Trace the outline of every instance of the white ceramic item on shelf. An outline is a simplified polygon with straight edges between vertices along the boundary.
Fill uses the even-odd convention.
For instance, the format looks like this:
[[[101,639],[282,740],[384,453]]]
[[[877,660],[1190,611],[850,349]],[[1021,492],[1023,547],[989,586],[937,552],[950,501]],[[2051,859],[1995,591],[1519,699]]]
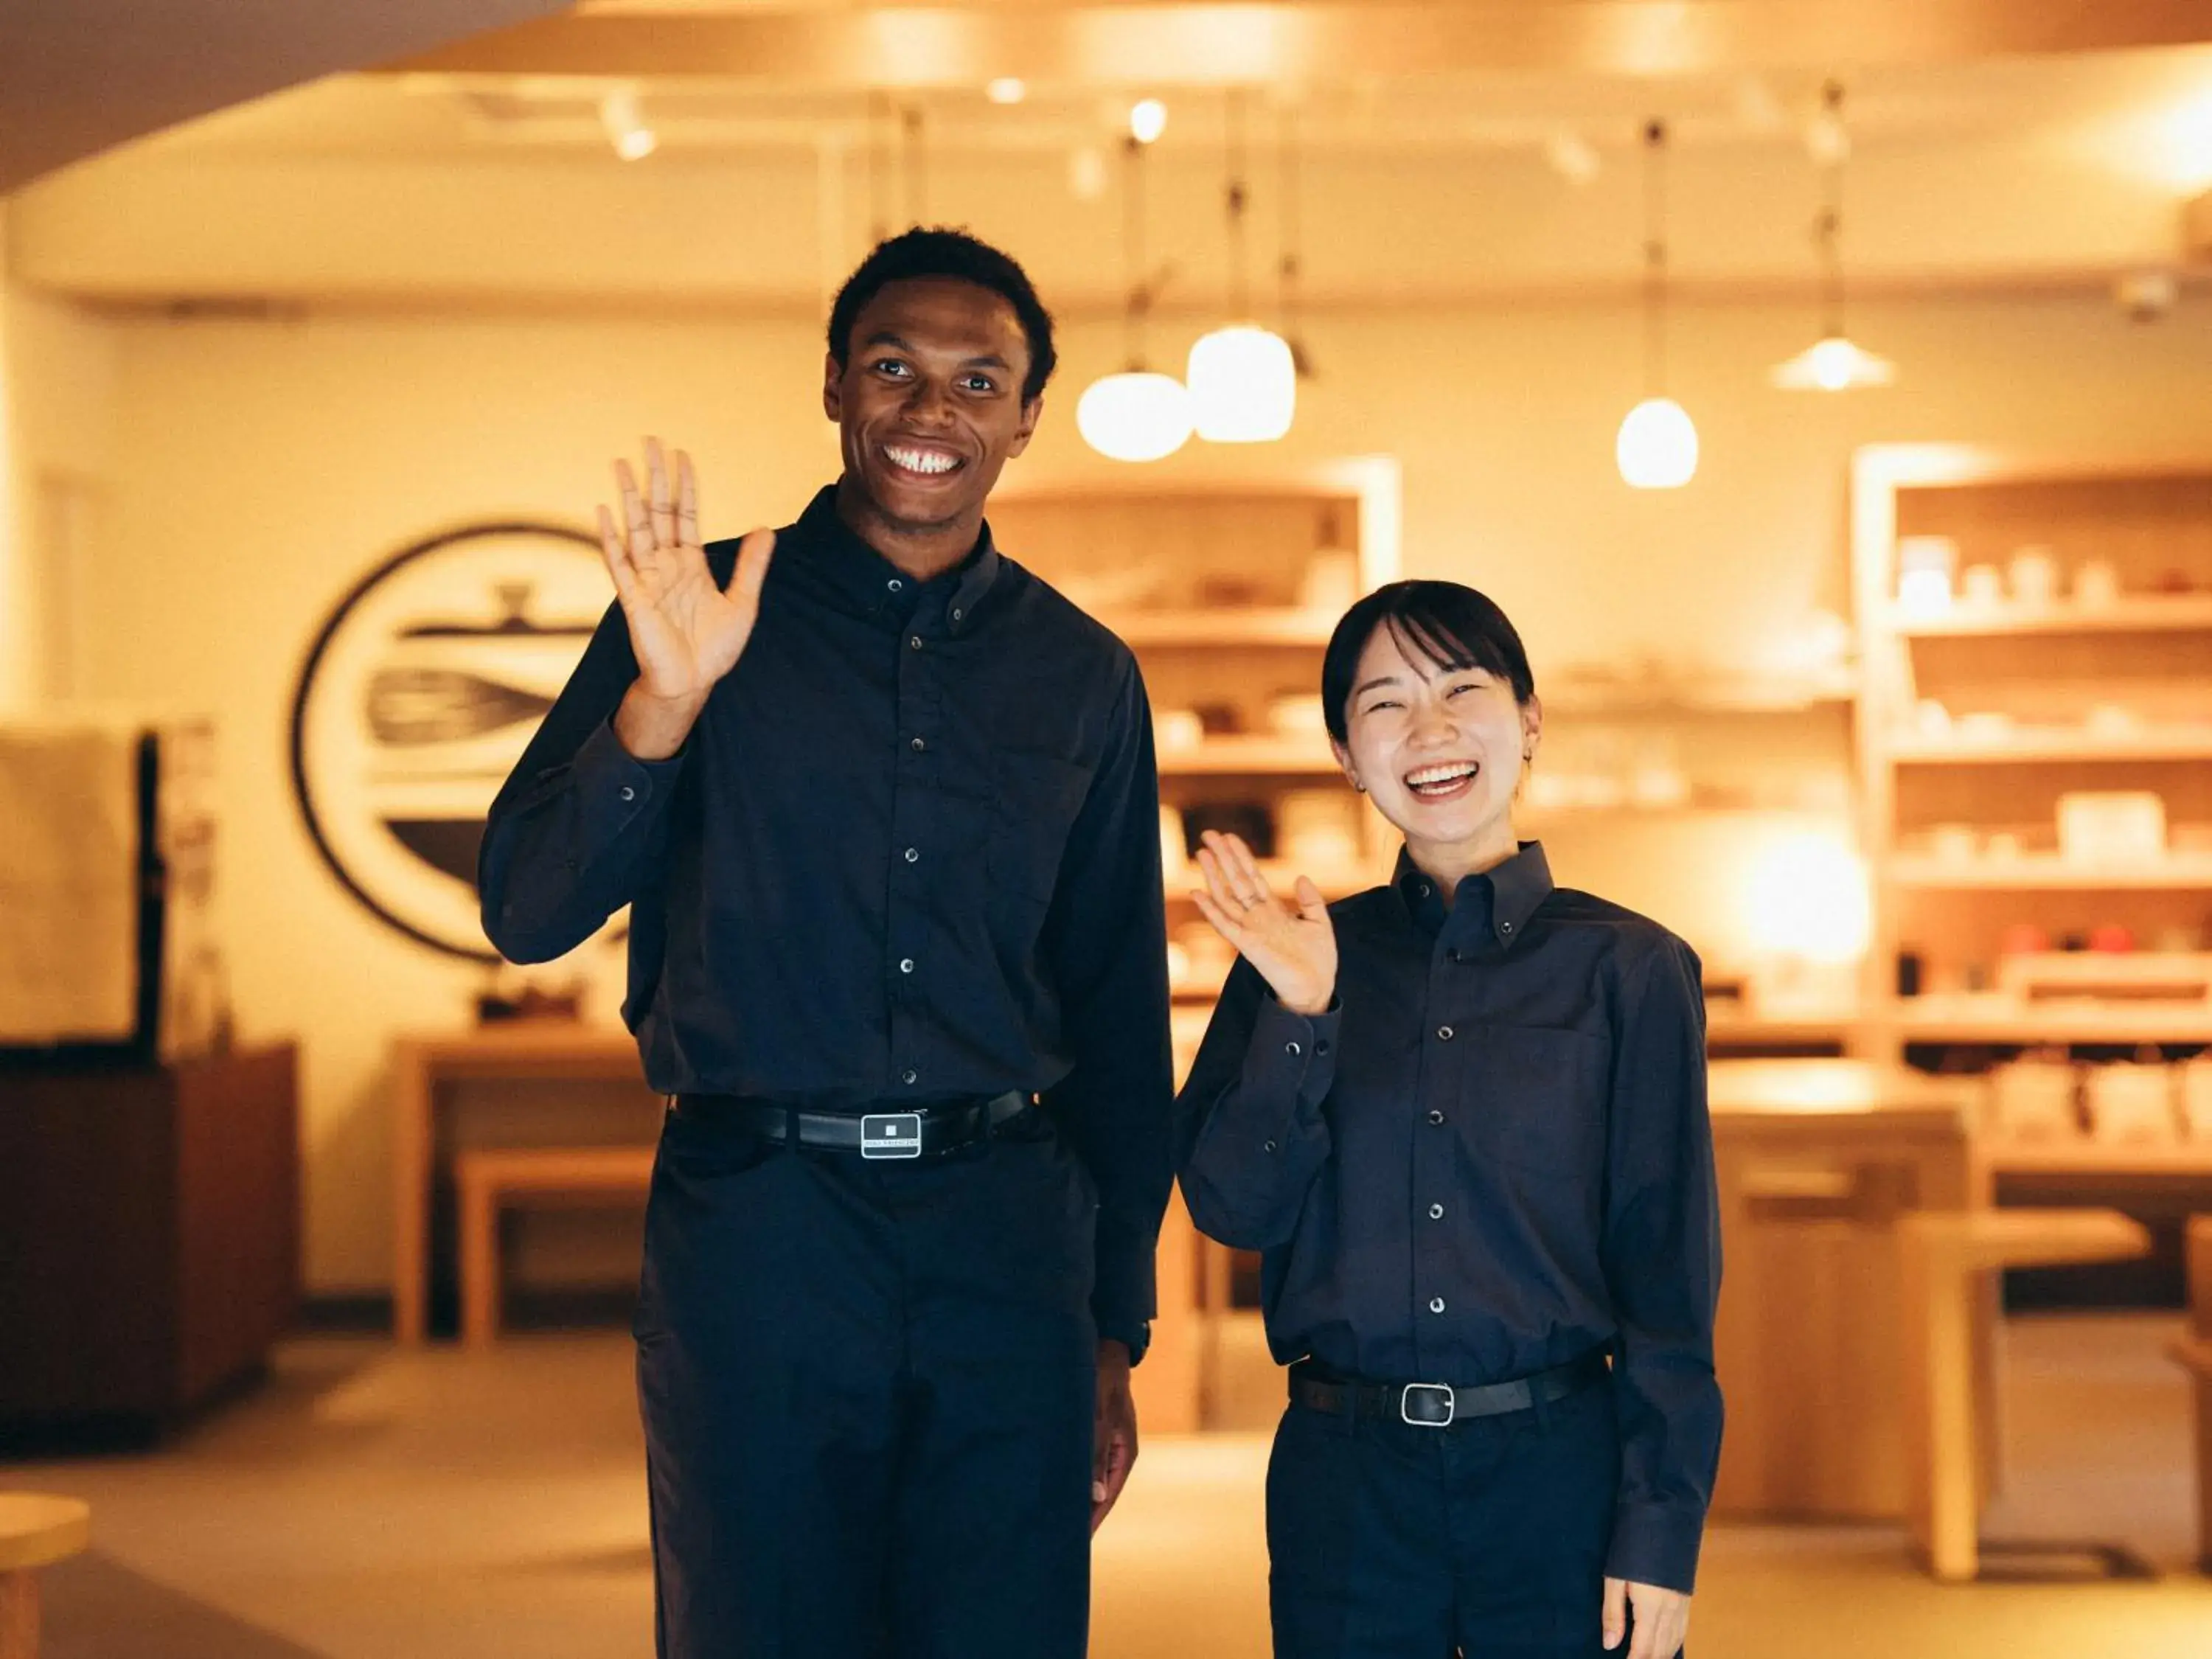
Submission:
[[[2009,585],[2014,603],[2031,607],[2047,607],[2057,599],[2059,568],[2051,548],[2038,544],[2019,547],[2012,555],[2008,567]]]
[[[2076,1068],[2069,1062],[2025,1058],[1995,1068],[1990,1100],[1995,1133],[2018,1141],[2063,1140],[2077,1138],[2080,1129],[2075,1111]]]
[[[1963,864],[1973,862],[1980,853],[1978,833],[1970,825],[1960,823],[1942,823],[1933,827],[1929,834],[1929,850],[1935,858],[1946,864]]]
[[[2178,1101],[2182,1126],[2190,1140],[2212,1145],[2212,1052],[2207,1052],[2178,1066]]]
[[[2169,1144],[2176,1138],[2172,1070],[2163,1063],[2117,1061],[2089,1067],[2083,1092],[2094,1139],[2104,1144]]]
[[[2073,598],[2077,604],[2084,607],[2099,608],[2111,605],[2118,599],[2120,593],[2119,578],[2116,567],[2106,560],[2088,560],[2076,567],[2073,580]]]
[[[1318,694],[1295,693],[1275,696],[1267,704],[1268,726],[1278,734],[1288,736],[1326,736],[1327,729],[1324,702]]]
[[[2069,861],[2105,865],[2163,860],[2166,848],[2166,817],[2164,799],[2154,791],[2074,791],[2060,794],[2057,803],[2057,832],[2062,855]]]
[[[1995,564],[1982,562],[1967,567],[1961,576],[1961,597],[1966,604],[1981,607],[1993,607],[2002,604],[2004,597],[2004,582],[2002,574]]]
[[[1155,715],[1155,746],[1163,753],[1183,752],[1200,748],[1205,740],[1205,729],[1200,715],[1194,711],[1184,709],[1163,709]]]
[[[1910,536],[1900,538],[1897,544],[1898,605],[1907,613],[1923,615],[1940,612],[1950,606],[1958,558],[1958,546],[1952,538],[1940,536]]]

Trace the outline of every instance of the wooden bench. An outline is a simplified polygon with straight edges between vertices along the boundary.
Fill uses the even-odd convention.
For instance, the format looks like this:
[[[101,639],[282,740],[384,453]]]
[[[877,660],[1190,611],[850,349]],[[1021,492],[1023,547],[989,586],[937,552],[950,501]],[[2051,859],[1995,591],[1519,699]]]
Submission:
[[[501,1276],[499,1221],[501,1206],[509,1200],[526,1197],[544,1202],[599,1203],[612,1199],[644,1196],[649,1190],[655,1150],[642,1146],[478,1148],[460,1152],[455,1161],[460,1232],[459,1274],[463,1339],[470,1346],[489,1346],[499,1334]]]
[[[1979,1513],[1992,1434],[1976,1383],[1973,1341],[1976,1310],[1989,1291],[1989,1275],[2010,1267],[2045,1266],[2125,1259],[2149,1253],[2150,1239],[2142,1225],[2114,1211],[2022,1208],[1915,1212],[1898,1220],[1904,1295],[1907,1451],[1911,1482],[1908,1516],[1916,1552],[1934,1577],[1946,1582],[1972,1581],[1980,1571]]]
[[[42,1568],[84,1550],[89,1540],[89,1510],[86,1503],[72,1498],[34,1493],[0,1492],[0,1659],[35,1659],[39,1649],[40,1600],[38,1574]]]
[[[2191,1373],[2195,1389],[2195,1440],[2198,1528],[2198,1565],[2201,1571],[2212,1575],[2212,1216],[2197,1216],[2188,1221],[2185,1239],[2185,1265],[2189,1301],[2187,1333],[2172,1346],[2172,1357]]]

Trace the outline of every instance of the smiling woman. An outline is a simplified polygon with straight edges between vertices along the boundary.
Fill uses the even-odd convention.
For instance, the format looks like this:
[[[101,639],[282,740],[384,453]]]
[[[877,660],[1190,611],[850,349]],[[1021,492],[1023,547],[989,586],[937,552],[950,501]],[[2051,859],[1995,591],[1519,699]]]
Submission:
[[[1541,710],[1518,632],[1485,595],[1445,581],[1391,583],[1353,606],[1334,633],[1323,665],[1324,713],[1338,762],[1407,842],[1393,882],[1331,906],[1306,877],[1280,900],[1241,840],[1207,832],[1199,908],[1240,955],[1178,1101],[1178,1160],[1192,1219],[1232,1249],[1259,1249],[1269,1348],[1292,1376],[1267,1487],[1277,1659],[1335,1655],[1347,1626],[1392,1652],[1592,1653],[1634,1632],[1628,1659],[1671,1659],[1681,1648],[1723,1419],[1711,1352],[1719,1257],[1697,956],[1662,926],[1591,895],[1555,887],[1541,846],[1515,842],[1512,798],[1541,732]],[[1432,1436],[1467,1449],[1431,1462]]]

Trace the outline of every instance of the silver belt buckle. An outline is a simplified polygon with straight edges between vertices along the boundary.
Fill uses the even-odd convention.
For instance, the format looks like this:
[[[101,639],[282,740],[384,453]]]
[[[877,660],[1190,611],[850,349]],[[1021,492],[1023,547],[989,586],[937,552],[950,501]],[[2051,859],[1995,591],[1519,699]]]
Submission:
[[[1438,1428],[1449,1427],[1452,1422],[1455,1407],[1455,1392],[1449,1384],[1407,1384],[1401,1391],[1401,1413],[1402,1421],[1410,1425]],[[1434,1407],[1424,1406],[1424,1415],[1414,1415],[1414,1398],[1417,1395],[1435,1400]]]
[[[861,1119],[861,1153],[865,1160],[918,1158],[921,1153],[922,1118],[919,1112],[865,1115]]]

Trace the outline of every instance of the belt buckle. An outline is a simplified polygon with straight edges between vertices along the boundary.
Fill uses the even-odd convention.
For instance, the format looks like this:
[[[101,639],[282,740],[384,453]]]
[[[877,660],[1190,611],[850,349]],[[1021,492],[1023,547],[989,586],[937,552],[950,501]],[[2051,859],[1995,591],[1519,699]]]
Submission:
[[[1436,1428],[1449,1427],[1452,1422],[1455,1406],[1455,1392],[1450,1385],[1414,1383],[1405,1386],[1401,1391],[1401,1413],[1402,1421],[1410,1425]],[[1425,1406],[1421,1415],[1415,1415],[1414,1401],[1416,1395],[1434,1401],[1434,1406]]]
[[[919,1112],[865,1115],[861,1119],[861,1156],[869,1160],[918,1158],[921,1152],[922,1118]]]

